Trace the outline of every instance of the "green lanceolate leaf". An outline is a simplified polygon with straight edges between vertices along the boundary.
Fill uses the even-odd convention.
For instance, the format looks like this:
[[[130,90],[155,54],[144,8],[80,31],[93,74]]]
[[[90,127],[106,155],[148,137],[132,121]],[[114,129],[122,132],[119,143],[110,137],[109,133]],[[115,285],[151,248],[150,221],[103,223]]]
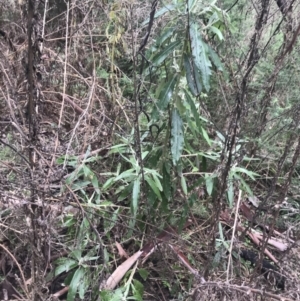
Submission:
[[[208,194],[209,195],[211,196],[213,191],[214,183],[214,177],[213,177],[209,175],[208,174],[205,178],[206,185],[206,189]]]
[[[201,93],[202,89],[202,85],[200,79],[200,75],[192,59],[189,55],[185,54],[184,54],[183,58],[184,62],[184,67],[185,67],[187,83],[189,88],[191,92],[194,96],[198,96]],[[192,64],[191,62],[192,60]]]
[[[86,292],[90,284],[86,276],[81,280],[81,281],[78,287],[78,291],[79,297],[82,301],[83,300]]]
[[[186,196],[188,194],[186,181],[184,177],[185,176],[181,176],[181,186],[184,193]]]
[[[224,69],[223,65],[220,60],[220,59],[216,52],[208,45],[206,45],[207,47],[206,46],[209,55],[213,63],[217,69],[218,70],[220,71],[224,71]]]
[[[154,66],[158,66],[168,57],[170,53],[172,53],[175,48],[182,42],[180,41],[176,41],[171,43],[167,46],[160,52],[155,55],[151,61]]]
[[[194,7],[197,3],[199,1],[195,0],[189,0],[188,3],[188,8],[189,12],[192,12],[194,8]]]
[[[102,189],[104,191],[105,191],[113,185],[114,183],[115,178],[113,177],[114,178],[110,178],[103,184]]]
[[[232,167],[232,172],[235,173],[237,172],[246,174],[247,175],[253,180],[255,180],[255,176],[259,176],[260,175],[256,173],[241,167],[234,167],[233,169]]]
[[[132,211],[134,218],[136,215],[138,207],[138,203],[140,190],[140,177],[138,177],[134,182],[133,186],[132,197]]]
[[[170,171],[170,167],[168,163],[165,163],[163,166],[163,172],[162,170],[163,177],[162,182],[163,192],[167,200],[168,199],[171,197],[171,182]]]
[[[90,168],[85,165],[84,164],[82,168],[83,168],[84,175],[85,177],[89,177],[93,176],[93,173]]]
[[[211,73],[211,63],[207,56],[206,51],[206,45],[202,40],[199,34],[199,29],[197,24],[193,23],[190,27],[190,34],[191,46],[193,57],[193,61],[201,73],[202,79],[203,84],[207,92],[210,88],[209,81]]]
[[[138,270],[139,275],[141,276],[144,281],[146,281],[149,275],[149,272],[145,269],[142,268]]]
[[[94,188],[96,193],[99,194],[100,194],[99,183],[97,178],[95,174],[93,174],[91,180],[91,182]]]
[[[210,26],[209,29],[211,31],[218,36],[218,37],[221,42],[224,38],[222,33],[218,28],[214,26]]]
[[[193,116],[196,122],[196,124],[198,128],[199,131],[201,127],[202,126],[201,123],[199,116],[199,113],[195,105],[195,103],[194,101],[188,92],[188,91],[185,90],[185,93],[186,99],[189,105]]]
[[[234,178],[239,180],[241,184],[241,188],[245,191],[250,195],[253,195],[253,193],[251,189],[247,183],[245,181],[238,173],[234,173],[233,176]]]
[[[193,75],[197,91],[197,94],[194,96],[198,96],[201,92],[203,89],[203,85],[201,83],[201,78],[200,73],[195,64],[194,60],[192,60],[192,67],[194,71],[193,70]]]
[[[131,285],[132,290],[133,294],[133,296],[132,297],[127,299],[128,300],[130,299],[138,301],[143,301],[144,287],[142,283],[135,279],[133,279],[133,283]]]
[[[177,75],[175,74],[164,86],[161,91],[159,95],[158,105],[157,103],[157,105],[159,110],[164,110],[167,106],[168,105],[173,93],[174,89],[177,79]]]
[[[212,143],[210,139],[206,130],[202,127],[201,128],[201,129],[203,137],[207,143],[211,146],[211,142]]]
[[[177,110],[178,109],[174,109],[172,115],[172,123],[171,136],[172,134],[171,143],[171,152],[172,156],[173,164],[176,165],[180,158],[182,151],[184,142],[183,131],[183,123],[181,118]]]
[[[148,177],[145,177],[146,182],[147,182],[159,200],[162,200],[160,190],[157,186],[155,182],[152,180],[150,176],[146,176]]]
[[[172,36],[174,31],[175,31],[175,27],[170,27],[168,28],[163,32],[161,36],[156,39],[156,47],[158,47],[162,46],[162,45],[168,38]]]
[[[197,128],[198,133],[200,133],[208,144],[211,145],[211,140],[208,135],[207,131],[202,127],[200,120],[200,116],[196,107],[194,101],[187,90],[185,90],[185,94],[186,98],[187,101],[190,106],[191,111],[194,118],[196,122]],[[191,129],[192,131],[192,128]]]
[[[231,208],[233,207],[234,197],[234,191],[233,182],[233,178],[232,174],[229,174],[228,181],[228,188],[227,195],[230,209]]]
[[[136,176],[136,170],[132,168],[130,169],[129,169],[123,172],[118,176],[114,179],[114,181],[118,181],[118,180],[127,178],[131,178],[135,176]]]
[[[72,260],[74,259],[64,258],[65,257],[58,259],[56,262],[58,265],[55,270],[55,276],[56,276],[64,272],[67,272],[72,269],[78,265],[78,261]]]
[[[76,293],[84,275],[84,268],[81,268],[81,267],[77,269],[74,274],[70,284],[69,287],[69,289],[67,297],[67,301],[73,301],[75,297]]]
[[[162,178],[161,176],[156,174],[157,173],[152,173],[152,176],[154,180],[156,185],[161,192],[163,190],[159,177]]]

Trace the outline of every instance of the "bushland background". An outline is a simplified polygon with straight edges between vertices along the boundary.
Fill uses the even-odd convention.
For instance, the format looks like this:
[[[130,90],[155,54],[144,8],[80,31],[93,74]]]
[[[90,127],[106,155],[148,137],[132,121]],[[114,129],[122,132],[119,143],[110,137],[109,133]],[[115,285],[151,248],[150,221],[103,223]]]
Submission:
[[[300,25],[299,21],[300,3],[294,0],[222,0],[218,1],[180,0],[72,0],[68,1],[56,0],[0,1],[0,282],[1,300],[229,300],[299,300],[299,277],[300,199],[299,189],[300,115],[299,89],[300,72],[299,41]]]

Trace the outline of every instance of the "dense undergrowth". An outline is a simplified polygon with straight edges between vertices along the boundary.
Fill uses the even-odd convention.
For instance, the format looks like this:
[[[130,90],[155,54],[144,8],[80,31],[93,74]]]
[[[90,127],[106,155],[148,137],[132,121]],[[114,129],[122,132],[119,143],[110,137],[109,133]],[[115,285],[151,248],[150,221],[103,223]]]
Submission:
[[[0,170],[1,263],[0,278],[0,300],[21,299],[34,300],[197,300],[299,300],[299,239],[300,235],[299,174],[300,169],[298,159],[300,150],[298,88],[298,66],[299,4],[295,1],[196,1],[99,1],[22,0],[0,2]]]

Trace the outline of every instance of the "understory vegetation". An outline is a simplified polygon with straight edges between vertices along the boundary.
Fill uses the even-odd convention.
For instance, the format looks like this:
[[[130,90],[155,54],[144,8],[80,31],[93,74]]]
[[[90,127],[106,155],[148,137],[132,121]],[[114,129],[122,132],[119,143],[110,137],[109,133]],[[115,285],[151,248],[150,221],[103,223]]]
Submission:
[[[0,3],[0,299],[5,300],[179,300],[300,300],[300,191],[299,187],[300,119],[299,83],[300,79],[299,35],[300,31],[300,2],[293,0],[134,0],[130,1],[120,0],[9,0]]]

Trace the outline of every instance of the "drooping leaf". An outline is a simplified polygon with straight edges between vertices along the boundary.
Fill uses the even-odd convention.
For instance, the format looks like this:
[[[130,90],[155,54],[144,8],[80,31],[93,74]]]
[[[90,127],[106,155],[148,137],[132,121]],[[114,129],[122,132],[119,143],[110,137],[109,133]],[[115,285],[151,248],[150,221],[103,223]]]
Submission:
[[[203,46],[199,34],[200,29],[196,23],[192,23],[190,27],[190,32],[189,30],[191,44],[191,48],[193,59],[196,60],[200,57]]]
[[[145,151],[143,152],[142,153],[142,160],[144,160],[147,156],[149,153],[149,151]]]
[[[160,174],[159,176],[155,173],[152,173],[152,176],[154,180],[156,185],[160,191],[164,191],[163,190],[159,177],[160,177],[161,178]]]
[[[132,211],[134,218],[136,215],[138,207],[138,203],[140,190],[140,177],[138,177],[134,182],[133,186],[132,197]]]
[[[193,137],[197,137],[197,136],[199,132],[199,128],[197,126],[195,121],[193,121],[188,115],[188,118],[187,119],[189,128],[192,132]],[[191,147],[189,143],[187,141],[185,144],[188,149],[191,149]]]
[[[163,176],[162,182],[163,192],[167,200],[168,199],[171,197],[171,181],[170,172],[170,168],[168,163],[165,163],[163,166],[162,172]]]
[[[201,129],[203,137],[207,143],[211,146],[211,142],[212,143],[210,139],[206,130],[202,127],[201,128]]]
[[[156,39],[156,43],[154,43],[158,46],[156,47],[160,47],[168,38],[170,38],[175,30],[175,27],[170,27],[172,28],[168,28],[162,33],[163,34]]]
[[[234,172],[233,177],[239,180],[243,189],[243,190],[247,192],[247,194],[252,195],[253,193],[250,187],[240,175],[236,173],[235,174]]]
[[[124,199],[129,197],[129,196],[132,192],[133,186],[133,182],[130,182],[129,185],[121,185],[118,187],[117,188],[115,192],[117,196],[118,194],[118,201],[120,201],[124,200]]]
[[[113,185],[114,183],[115,178],[113,177],[114,178],[110,178],[103,184],[102,189],[104,191],[105,191]]]
[[[77,259],[78,262],[81,258],[82,256],[82,254],[81,250],[77,249],[73,250],[70,254],[70,256],[76,259]],[[82,229],[83,229],[82,223],[80,227]],[[81,230],[80,230],[81,233],[83,231]]]
[[[77,224],[77,219],[74,218],[74,216],[69,214],[69,215],[66,216],[63,223],[63,227],[65,227],[69,228],[75,224],[76,222]]]
[[[118,176],[114,179],[115,182],[121,179],[128,178],[130,178],[136,176],[135,169],[131,168],[132,169],[129,169],[123,172]]]
[[[222,33],[218,28],[214,26],[210,26],[209,29],[211,31],[218,36],[218,37],[221,42],[224,38]]]
[[[230,172],[228,179],[228,188],[227,195],[229,203],[229,207],[231,208],[233,207],[234,199],[234,192],[233,181],[233,177],[231,173]]]
[[[67,297],[67,301],[73,301],[77,292],[79,286],[83,276],[84,276],[84,268],[80,267],[75,271],[75,272],[72,278],[71,283],[70,283]]]
[[[135,279],[133,279],[133,283],[131,285],[133,293],[133,296],[134,300],[140,301],[144,301],[143,300],[144,287],[142,283]]]
[[[58,265],[55,270],[55,276],[56,276],[64,272],[67,272],[72,269],[78,265],[78,261],[72,260],[74,259],[65,258],[61,258],[56,261],[56,264],[58,264]]]
[[[171,143],[171,152],[172,156],[173,164],[176,165],[180,158],[183,148],[184,141],[183,132],[183,123],[181,118],[177,110],[178,109],[174,109],[172,113],[172,123],[171,136],[172,134]]]
[[[202,91],[202,87],[198,70],[193,62],[192,57],[189,55],[188,55],[185,53],[183,57],[185,70],[186,74],[187,83],[191,92],[194,96],[198,96],[201,92]],[[192,60],[192,64],[191,62]]]
[[[110,256],[107,250],[107,248],[104,248],[103,253],[104,263],[106,263],[106,265],[109,261],[109,256]]]
[[[152,180],[150,176],[146,176],[148,177],[145,177],[146,182],[147,182],[159,200],[162,200],[160,190],[157,186],[155,182]]]
[[[123,299],[123,292],[124,288],[122,285],[122,287],[117,289],[112,292],[107,290],[102,290],[99,292],[100,298],[101,296],[101,301],[119,301]]]
[[[111,147],[109,153],[107,154],[121,153],[125,152],[128,146],[127,144],[118,144],[120,145],[115,145]]]
[[[207,158],[205,156],[201,156],[202,160],[201,165],[202,168],[200,169],[204,172],[208,171],[207,170]]]
[[[218,131],[216,131],[216,133],[218,137],[222,143],[225,143],[225,139],[226,140],[223,134]]]
[[[213,63],[217,69],[217,70],[222,71],[224,71],[224,68],[222,63],[221,62],[219,57],[213,49],[208,45],[206,45],[207,47],[206,46],[209,55]]]
[[[149,275],[149,273],[146,269],[140,268],[138,271],[139,274],[144,281],[146,281]]]
[[[205,179],[206,178],[202,177],[200,178],[194,182],[192,186],[191,184],[188,188],[188,192],[190,193],[191,192],[196,188],[204,184],[205,180]]]
[[[205,178],[206,186],[207,193],[211,196],[213,191],[214,183],[214,177],[213,177],[209,175],[208,174]]]
[[[181,186],[184,193],[186,196],[188,194],[187,190],[187,186],[186,181],[184,176],[181,176]]]
[[[196,0],[188,0],[188,8],[189,12],[192,12],[195,5],[198,1]]]
[[[92,177],[91,182],[96,193],[99,194],[100,194],[99,184],[98,179],[94,173],[93,173]]]
[[[168,205],[169,204],[169,200],[164,196],[162,196],[162,203],[161,201],[159,209],[163,212],[161,213],[169,213],[170,211],[170,209]]]
[[[177,74],[175,74],[163,87],[159,95],[159,99],[157,105],[158,109],[160,110],[164,110],[167,106],[172,96],[177,79]]]
[[[182,42],[179,40],[176,41],[171,43],[167,46],[160,52],[159,52],[155,55],[151,61],[154,67],[155,66],[159,66],[169,55],[169,54],[173,52],[173,50]]]
[[[220,238],[222,243],[225,248],[225,249],[229,250],[229,245],[225,239],[222,226],[221,222],[219,222],[218,225]]]
[[[61,157],[59,157],[56,161],[56,163],[62,165],[60,164],[68,163],[65,165],[76,167],[78,166],[78,160],[79,160],[77,156],[73,156],[65,155]]]
[[[87,207],[93,208],[98,210],[102,210],[106,207],[113,207],[113,203],[110,201],[102,201],[98,204],[95,204],[91,203],[84,205]]]
[[[194,60],[192,60],[193,76],[197,90],[197,95],[194,96],[198,96],[201,93],[203,89],[203,85],[201,83],[201,78],[200,71],[198,70],[196,65],[195,64]]]
[[[87,278],[86,273],[84,276],[83,274],[83,278],[80,282],[79,286],[78,287],[78,291],[79,297],[82,301],[83,300],[86,292],[90,284]]]
[[[178,94],[176,98],[175,96],[175,100],[174,107],[176,107],[178,111],[181,116],[185,116],[187,109],[186,103],[185,102],[183,98],[182,97],[178,97]]]
[[[235,167],[231,170],[234,172],[237,172],[246,174],[247,175],[253,180],[255,180],[255,176],[259,176],[260,175],[256,173],[241,167]]]
[[[88,186],[91,182],[88,180],[86,181],[79,181],[71,185],[73,191],[75,191],[80,190]]]
[[[180,219],[178,225],[178,233],[182,233],[181,232],[187,220],[188,212],[189,212],[189,208],[188,204],[186,204],[183,206],[183,210],[182,210]]]
[[[185,93],[186,99],[191,109],[192,114],[196,122],[198,129],[198,133],[202,125],[199,117],[199,113],[195,105],[194,101],[188,92],[188,91],[185,90]]]
[[[200,31],[197,24],[193,23],[190,27],[190,34],[191,46],[193,57],[193,61],[199,70],[200,70],[203,84],[207,92],[208,90],[209,92],[210,86],[209,82],[211,73],[210,67],[211,69],[211,63],[207,56],[206,51],[206,45],[202,40],[199,33]]]
[[[157,208],[157,206],[160,202],[157,196],[153,190],[148,184],[146,187],[147,203],[149,204],[149,208],[150,206],[152,212],[156,212],[155,211]]]

